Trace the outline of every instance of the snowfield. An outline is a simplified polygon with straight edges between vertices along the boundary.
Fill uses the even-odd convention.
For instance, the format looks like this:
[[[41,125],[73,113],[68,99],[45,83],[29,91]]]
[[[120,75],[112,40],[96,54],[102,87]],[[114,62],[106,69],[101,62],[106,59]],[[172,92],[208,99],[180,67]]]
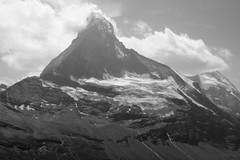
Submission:
[[[161,114],[159,114],[159,117],[164,117],[173,115],[175,109],[171,108],[170,110],[169,106],[173,106],[178,107],[174,103],[169,100],[172,99],[177,99],[187,103],[183,96],[179,92],[180,88],[172,77],[162,80],[155,80],[151,78],[147,75],[126,74],[124,77],[120,78],[109,76],[103,80],[93,78],[87,79],[79,79],[77,80],[72,77],[71,79],[77,82],[81,85],[85,85],[96,86],[100,88],[112,88],[113,91],[118,93],[118,95],[113,97],[108,97],[96,92],[86,90],[79,87],[75,88],[65,86],[60,88],[61,90],[71,96],[76,101],[86,98],[91,99],[89,100],[96,101],[105,100],[112,103],[117,104],[117,106],[133,106],[135,105],[140,107],[143,113],[151,111],[158,113],[162,110],[166,110]],[[207,109],[207,108],[198,103],[191,99],[197,106]],[[117,111],[120,108],[116,108]],[[188,97],[190,96],[184,95]]]

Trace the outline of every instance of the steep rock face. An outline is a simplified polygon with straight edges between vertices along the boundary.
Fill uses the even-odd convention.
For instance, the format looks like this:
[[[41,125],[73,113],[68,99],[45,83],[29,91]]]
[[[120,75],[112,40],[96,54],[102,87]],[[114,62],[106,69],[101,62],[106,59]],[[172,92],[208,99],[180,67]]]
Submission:
[[[164,79],[172,76],[176,81],[178,83],[184,84],[184,81],[172,70],[167,66],[153,61],[147,58],[140,55],[134,50],[125,48],[125,46],[116,38],[112,24],[104,18],[94,15],[90,19],[88,25],[86,29],[79,33],[77,37],[68,48],[57,57],[51,61],[49,65],[45,68],[40,77],[46,80],[50,80],[56,82],[64,84],[69,84],[69,79],[72,78],[78,79],[81,78],[89,78],[93,77],[99,79],[103,79],[108,76],[121,77],[128,73],[147,74],[154,78],[160,79]]]
[[[215,104],[220,108],[225,111],[239,117],[240,115],[240,93],[234,85],[225,77],[219,72],[211,72],[209,73],[203,73],[192,77],[193,80],[198,83],[203,93]]]
[[[44,83],[37,77],[29,77],[17,83],[10,87],[2,93],[2,97],[3,101],[5,101],[9,102],[14,105],[23,105],[21,104],[28,105],[32,104],[36,105],[40,105],[42,101],[47,101],[52,104],[59,104],[61,103],[66,104],[72,101],[74,99],[67,94],[56,88],[44,87]]]

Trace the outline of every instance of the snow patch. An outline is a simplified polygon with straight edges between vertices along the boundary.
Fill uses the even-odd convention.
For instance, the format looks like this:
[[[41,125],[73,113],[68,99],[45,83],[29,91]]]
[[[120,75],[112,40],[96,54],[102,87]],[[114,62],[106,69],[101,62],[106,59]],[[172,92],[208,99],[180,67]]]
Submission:
[[[66,93],[70,96],[76,101],[77,101],[81,98],[83,98],[82,95],[81,91],[82,92],[87,92],[87,91],[81,88],[75,88],[77,89],[70,87],[65,86],[61,87],[61,90]]]
[[[117,53],[117,57],[120,59],[124,59],[127,55],[124,54],[124,51],[123,53],[119,46],[115,44],[115,48]]]
[[[218,82],[215,78],[207,76],[208,75],[202,75],[200,76],[201,82],[203,85],[202,85],[204,90],[208,90],[209,88],[213,86],[217,86],[218,84]]]
[[[75,102],[75,107],[78,108],[77,102],[76,104]]]
[[[100,95],[96,92],[84,90],[83,88],[78,88],[80,87],[75,88],[64,86],[65,87],[61,87],[61,90],[66,93],[70,96],[76,101],[78,101],[85,98],[88,98],[92,100],[97,100],[97,99],[99,100],[103,98],[107,98],[105,96],[101,95]]]
[[[79,114],[81,115],[85,115],[85,116],[89,114],[87,114],[78,110]]]
[[[219,86],[221,86],[225,88],[226,88],[227,91],[230,92],[234,90],[235,91],[237,91],[237,89],[223,76],[219,74],[216,74],[212,75],[207,73],[205,74],[200,74],[200,78],[201,82],[203,85],[202,85],[204,89],[204,90],[208,90],[209,88],[214,86],[215,87],[219,88]]]
[[[35,109],[30,107],[29,105],[25,108],[29,111],[33,110],[34,112]]]
[[[156,72],[151,72],[151,74],[159,78],[160,79],[159,73],[158,75]]]
[[[232,92],[231,91],[231,95],[232,95],[238,99],[240,102],[240,97],[239,97],[235,94]]]
[[[216,100],[221,100],[217,97],[213,98]]]
[[[35,115],[33,115],[33,118],[38,119],[40,118]]]
[[[18,107],[22,110],[24,110],[25,106],[23,105],[22,105]]]
[[[42,85],[43,87],[47,87],[56,88],[57,87],[56,84],[46,81],[43,81],[42,79]]]
[[[167,113],[163,115],[164,114],[159,114],[158,116],[162,118],[170,117],[170,116],[174,115],[174,112],[172,110],[171,112]]]

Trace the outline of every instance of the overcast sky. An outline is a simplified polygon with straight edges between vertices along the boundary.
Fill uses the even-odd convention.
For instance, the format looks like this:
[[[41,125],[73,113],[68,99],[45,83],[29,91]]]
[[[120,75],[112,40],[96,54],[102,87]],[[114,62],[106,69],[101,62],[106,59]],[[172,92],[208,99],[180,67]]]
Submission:
[[[168,65],[177,71],[187,75],[192,75],[202,72],[219,70],[226,76],[240,89],[240,65],[239,61],[240,45],[240,0],[131,0],[48,0],[0,0],[0,82],[4,83],[11,84],[27,76],[38,75],[47,64],[62,51],[69,46],[71,42],[76,36],[86,25],[86,19],[91,12],[98,12],[110,18],[115,27],[116,33],[119,39],[125,44],[127,48],[132,48],[136,50],[141,54],[157,61]]]

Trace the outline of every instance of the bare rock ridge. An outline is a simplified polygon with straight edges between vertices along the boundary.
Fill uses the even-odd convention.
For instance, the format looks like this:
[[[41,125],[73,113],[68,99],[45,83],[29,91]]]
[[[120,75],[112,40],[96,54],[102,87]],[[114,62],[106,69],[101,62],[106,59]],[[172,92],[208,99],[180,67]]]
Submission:
[[[103,17],[97,15],[93,15],[89,19],[89,23],[86,29],[82,31],[78,34],[76,39],[74,39],[71,45],[57,57],[51,61],[49,65],[45,68],[40,77],[43,79],[52,81],[57,82],[61,84],[69,84],[70,77],[77,78],[89,78],[93,77],[99,79],[103,79],[107,74],[108,76],[121,77],[127,73],[148,74],[152,77],[158,79],[163,79],[167,78],[171,75],[176,81],[176,82],[184,84],[184,81],[171,69],[168,66],[158,63],[140,55],[135,51],[131,49],[127,49],[116,37],[114,33],[114,29],[111,23]]]
[[[74,102],[73,98],[66,93],[63,92],[59,89],[55,88],[43,87],[43,82],[37,77],[29,77],[15,84],[5,91],[2,95],[3,98],[12,104],[20,106],[20,105],[24,104],[25,106],[30,105],[36,106],[40,106],[42,101],[46,101],[52,104],[57,104],[59,105],[61,103],[67,105],[71,102]]]

